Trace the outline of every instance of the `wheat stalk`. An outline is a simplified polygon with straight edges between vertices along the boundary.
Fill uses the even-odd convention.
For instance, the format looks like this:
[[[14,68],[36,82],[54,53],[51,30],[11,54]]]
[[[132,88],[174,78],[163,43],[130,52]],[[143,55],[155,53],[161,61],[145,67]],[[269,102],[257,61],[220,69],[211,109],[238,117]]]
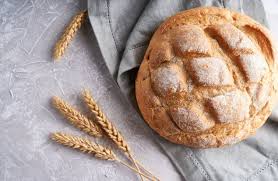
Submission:
[[[75,136],[68,134],[58,132],[56,133],[52,133],[50,137],[52,137],[50,138],[58,143],[71,148],[81,151],[85,153],[92,154],[97,158],[104,160],[117,161],[132,170],[145,177],[149,179],[153,179],[152,178],[146,175],[135,169],[126,163],[117,158],[113,151],[110,149],[104,147],[96,143],[94,143],[89,140],[85,138]]]
[[[93,136],[99,137],[102,136],[102,132],[98,125],[97,125],[72,107],[60,98],[55,96],[52,99],[52,104],[71,124],[85,132],[90,135]]]
[[[109,138],[110,138],[115,142],[117,146],[127,154],[127,156],[130,156],[131,151],[128,145],[121,134],[116,128],[106,117],[100,109],[94,100],[91,96],[88,90],[85,90],[82,95],[85,102],[89,108],[92,113],[96,116],[96,120],[104,131],[105,131]]]
[[[87,105],[92,113],[96,116],[96,120],[104,131],[105,131],[107,135],[118,147],[119,148],[129,157],[134,164],[136,168],[140,171],[137,162],[134,158],[131,153],[131,150],[127,143],[121,134],[116,128],[107,118],[101,110],[90,94],[91,93],[87,90],[84,90],[82,94],[83,96],[84,101]],[[143,170],[147,171],[149,173],[146,169]],[[143,179],[142,176],[141,179]],[[153,175],[152,176],[155,178]]]
[[[56,141],[56,142],[69,147],[80,150],[80,151],[92,154],[97,158],[105,160],[116,160],[116,156],[113,151],[102,146],[98,144],[94,143],[93,143],[90,141],[88,139],[70,135],[68,134],[58,132],[51,134],[51,136],[52,140]]]
[[[63,34],[59,40],[56,44],[54,48],[53,56],[56,60],[60,58],[64,54],[65,50],[68,46],[70,42],[74,37],[78,29],[80,29],[81,26],[84,22],[87,16],[87,11],[82,11],[73,17],[72,21],[70,23],[66,28]]]

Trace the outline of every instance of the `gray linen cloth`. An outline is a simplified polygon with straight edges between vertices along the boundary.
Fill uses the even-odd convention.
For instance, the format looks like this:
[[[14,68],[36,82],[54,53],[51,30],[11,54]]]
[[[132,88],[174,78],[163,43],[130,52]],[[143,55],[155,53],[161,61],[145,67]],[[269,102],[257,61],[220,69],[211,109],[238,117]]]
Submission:
[[[88,0],[88,7],[90,20],[103,57],[109,70],[122,91],[134,106],[134,113],[138,115],[134,93],[134,86],[137,70],[142,60],[149,41],[153,33],[160,23],[168,17],[173,15],[180,11],[201,6],[214,6],[227,8],[244,13],[252,17],[261,23],[267,26],[264,9],[260,0],[170,0],[154,0],[150,1],[146,0]],[[184,179],[197,181],[204,180],[278,180],[278,135],[276,132],[278,125],[270,120],[266,124],[258,130],[257,134],[242,142],[232,146],[218,149],[192,149],[184,146],[173,144],[154,134],[159,146],[163,149]],[[143,121],[142,119],[137,121]]]

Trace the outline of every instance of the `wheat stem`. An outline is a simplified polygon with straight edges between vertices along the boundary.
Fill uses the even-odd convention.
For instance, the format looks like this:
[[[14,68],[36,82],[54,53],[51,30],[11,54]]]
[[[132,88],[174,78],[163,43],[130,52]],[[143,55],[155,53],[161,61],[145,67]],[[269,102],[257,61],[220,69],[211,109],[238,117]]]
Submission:
[[[94,143],[89,140],[85,138],[79,137],[64,133],[58,132],[56,133],[52,133],[50,137],[53,140],[60,144],[83,152],[86,153],[94,155],[95,157],[100,159],[113,161],[117,161],[128,168],[132,170],[140,175],[145,177],[149,179],[153,179],[147,175],[146,175],[135,169],[126,163],[116,157],[116,156],[112,150],[104,147],[96,143]]]
[[[138,166],[136,161],[134,157],[129,153],[129,156],[131,160],[135,166],[138,171],[140,171],[140,170],[139,166]],[[142,176],[141,179],[142,180],[143,180]]]
[[[142,176],[145,176],[143,177],[147,178],[151,180],[155,180],[153,178],[143,173],[132,167],[126,163],[120,160],[117,160],[117,161],[127,167],[136,172]]]
[[[159,179],[152,175],[153,174],[146,169],[144,167],[142,164],[135,160],[136,164],[140,167],[141,167],[143,171],[144,171],[151,176],[154,180],[158,180],[159,181]]]
[[[137,165],[141,167],[146,173],[151,174],[151,172],[150,172],[144,168],[142,164],[137,161],[136,160]]]
[[[81,26],[85,20],[87,16],[87,11],[82,11],[73,17],[72,21],[70,23],[66,28],[63,34],[59,40],[56,44],[54,48],[53,56],[56,60],[60,58],[64,53],[70,42],[74,37],[76,33]]]
[[[71,124],[85,132],[90,135],[93,136],[99,137],[102,136],[102,132],[98,125],[97,125],[72,107],[60,98],[55,96],[52,99],[52,104]]]
[[[131,160],[134,164],[136,168],[137,168],[139,172],[140,170],[136,162],[131,153],[131,151],[128,145],[121,134],[116,128],[106,117],[100,109],[99,107],[90,94],[91,93],[87,90],[84,90],[82,95],[85,102],[89,108],[92,113],[96,116],[96,120],[102,128],[105,131],[109,138],[111,138],[114,142]],[[143,179],[142,176],[141,179]]]

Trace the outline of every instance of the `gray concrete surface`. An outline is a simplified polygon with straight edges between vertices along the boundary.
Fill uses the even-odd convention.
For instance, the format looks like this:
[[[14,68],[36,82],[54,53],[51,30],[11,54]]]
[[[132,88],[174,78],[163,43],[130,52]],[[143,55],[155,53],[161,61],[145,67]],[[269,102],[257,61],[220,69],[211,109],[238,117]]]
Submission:
[[[162,180],[180,180],[178,175],[168,159],[156,144],[152,136],[151,130],[142,120],[138,118],[122,96],[109,74],[100,54],[89,21],[78,34],[67,50],[65,55],[59,63],[54,63],[51,57],[52,47],[61,34],[65,26],[70,20],[72,16],[80,10],[86,8],[86,1],[66,0],[61,1],[53,0],[0,0],[0,126],[0,181],[34,181],[38,180],[42,181],[69,180],[77,181],[88,180],[120,180],[137,180],[137,176],[124,167],[116,163],[98,160],[94,158],[58,145],[49,140],[49,132],[61,131],[78,135],[83,135],[82,133],[67,123],[50,105],[50,99],[54,94],[61,97],[79,108],[84,108],[79,95],[83,88],[89,88],[105,112],[123,133],[135,153],[137,159]],[[113,144],[105,142],[108,146]],[[92,139],[98,142],[101,140]]]

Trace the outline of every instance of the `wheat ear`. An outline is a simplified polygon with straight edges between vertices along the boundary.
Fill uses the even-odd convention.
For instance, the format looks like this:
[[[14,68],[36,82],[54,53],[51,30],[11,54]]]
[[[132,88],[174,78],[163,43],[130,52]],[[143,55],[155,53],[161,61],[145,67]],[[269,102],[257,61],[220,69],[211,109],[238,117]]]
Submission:
[[[99,126],[97,125],[72,107],[60,98],[55,96],[52,99],[52,104],[71,124],[85,132],[90,135],[93,136],[99,137],[102,136],[102,132]]]
[[[135,169],[126,163],[117,158],[113,151],[110,149],[104,147],[96,143],[94,143],[89,140],[85,138],[75,136],[68,134],[58,132],[56,133],[52,133],[50,137],[53,140],[60,144],[83,152],[86,153],[94,155],[97,158],[104,160],[117,161],[122,164],[128,168],[145,177],[149,179],[151,179],[152,178],[148,176]]]
[[[82,94],[83,96],[84,101],[87,105],[92,113],[96,116],[96,120],[104,131],[105,131],[107,135],[131,160],[134,164],[136,168],[140,171],[137,162],[134,158],[131,153],[131,150],[121,134],[116,128],[106,117],[99,107],[90,94],[91,93],[87,90],[84,90]],[[143,179],[142,176],[141,179]]]
[[[70,135],[68,134],[58,132],[51,134],[51,136],[52,140],[56,141],[56,142],[69,147],[80,150],[80,151],[92,154],[97,158],[105,160],[116,160],[116,156],[113,152],[113,151],[102,146],[98,144],[94,143],[93,143],[90,141],[88,139]]]
[[[83,11],[75,15],[70,23],[66,28],[63,34],[59,40],[55,45],[53,55],[54,59],[58,60],[64,53],[70,42],[74,37],[78,29],[80,29],[81,26],[84,22],[87,16],[87,11]]]
[[[127,154],[127,156],[130,156],[131,151],[128,145],[120,133],[116,128],[106,117],[100,109],[96,103],[91,96],[88,90],[85,90],[83,93],[83,97],[84,101],[89,108],[92,113],[96,116],[96,120],[104,131],[106,132],[107,136],[113,140],[113,142],[115,142],[117,146]]]

